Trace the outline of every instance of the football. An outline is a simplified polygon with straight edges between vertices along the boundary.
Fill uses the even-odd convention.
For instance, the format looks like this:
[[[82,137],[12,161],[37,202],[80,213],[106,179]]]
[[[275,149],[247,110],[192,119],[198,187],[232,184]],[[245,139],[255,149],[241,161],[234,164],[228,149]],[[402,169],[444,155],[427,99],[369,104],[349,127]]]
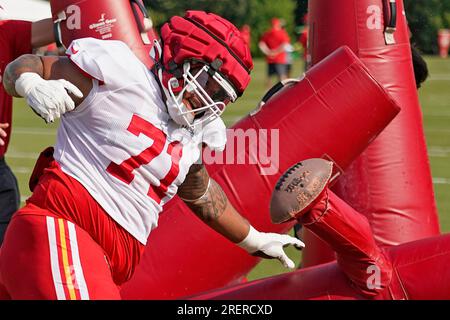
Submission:
[[[270,205],[270,212],[272,223],[282,223],[298,217],[309,209],[313,202],[325,189],[331,177],[333,169],[333,162],[318,158],[314,158],[299,162],[289,168],[278,180],[272,193]]]

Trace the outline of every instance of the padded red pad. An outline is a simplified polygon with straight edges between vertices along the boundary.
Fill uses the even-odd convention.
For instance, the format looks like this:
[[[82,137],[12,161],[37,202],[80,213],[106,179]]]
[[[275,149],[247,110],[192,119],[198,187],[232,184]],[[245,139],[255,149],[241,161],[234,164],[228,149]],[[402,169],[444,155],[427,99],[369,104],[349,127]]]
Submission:
[[[274,146],[279,148],[279,161],[273,164],[275,169],[272,175],[262,175],[261,172],[269,173],[273,169],[270,165],[259,162],[255,164],[237,164],[237,159],[243,155],[255,159],[259,159],[256,148],[248,143],[234,153],[234,164],[216,164],[207,166],[209,173],[222,187],[236,209],[259,231],[286,232],[292,227],[292,223],[277,225],[270,223],[269,204],[272,191],[280,175],[293,164],[303,159],[317,157],[331,159],[344,170],[367,146],[399,112],[399,107],[375,80],[357,57],[348,48],[342,47],[307,72],[305,78],[293,85],[283,89],[269,100],[260,111],[248,116],[235,125],[234,129],[250,130],[273,129],[278,130],[279,141]],[[123,286],[122,294],[125,299],[163,299],[178,298],[236,282],[248,273],[259,261],[201,223],[179,199],[173,199],[161,215],[158,228],[151,233],[145,252],[133,278]],[[229,138],[227,148],[237,148],[233,140]],[[270,149],[273,132],[268,141]]]

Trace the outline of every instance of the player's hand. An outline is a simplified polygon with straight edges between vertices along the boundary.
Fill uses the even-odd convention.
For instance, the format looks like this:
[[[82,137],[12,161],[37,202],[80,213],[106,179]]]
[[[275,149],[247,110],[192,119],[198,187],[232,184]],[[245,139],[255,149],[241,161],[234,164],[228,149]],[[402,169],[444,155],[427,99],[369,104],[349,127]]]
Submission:
[[[22,74],[17,80],[15,86],[17,93],[25,98],[32,109],[48,123],[52,122],[66,112],[72,111],[75,107],[75,103],[70,96],[69,93],[73,94],[75,97],[82,98],[83,96],[82,92],[74,85],[68,81],[63,79],[55,80],[43,80],[37,73],[27,72]]]
[[[257,256],[270,259],[278,259],[285,267],[293,269],[295,266],[294,262],[287,256],[283,249],[285,246],[292,245],[300,249],[304,248],[305,244],[300,240],[290,236],[274,233],[265,233],[257,231],[251,225],[248,236],[241,242],[237,244],[251,254]]]
[[[9,127],[9,123],[0,123],[0,146],[2,146],[6,143],[5,142],[3,139],[7,137],[7,134],[5,130],[3,130]]]

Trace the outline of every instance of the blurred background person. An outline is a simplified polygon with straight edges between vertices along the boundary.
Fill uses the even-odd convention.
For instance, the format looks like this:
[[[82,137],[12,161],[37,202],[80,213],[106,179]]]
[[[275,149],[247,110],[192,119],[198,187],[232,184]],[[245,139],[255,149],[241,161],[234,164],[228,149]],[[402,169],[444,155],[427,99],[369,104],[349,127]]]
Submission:
[[[290,43],[287,43],[284,48],[286,53],[286,76],[287,78],[291,78],[292,68],[292,66],[294,62],[294,56],[295,50],[294,46]],[[286,31],[287,34],[286,27],[286,22],[284,19],[280,19],[280,21],[282,29]]]
[[[267,74],[266,87],[269,88],[272,86],[271,78],[276,75],[278,82],[287,79],[287,59],[286,46],[290,45],[290,38],[286,31],[282,28],[280,19],[276,18],[272,18],[271,23],[271,28],[262,35],[258,45],[260,49],[266,57],[267,67]]]

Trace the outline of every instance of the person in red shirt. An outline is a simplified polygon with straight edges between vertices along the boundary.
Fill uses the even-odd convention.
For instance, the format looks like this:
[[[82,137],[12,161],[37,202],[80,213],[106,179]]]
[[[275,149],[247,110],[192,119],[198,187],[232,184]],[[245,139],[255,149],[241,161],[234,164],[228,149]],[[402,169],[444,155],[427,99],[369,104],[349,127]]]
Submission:
[[[31,53],[33,49],[53,42],[52,22],[50,18],[35,22],[12,20],[0,20],[0,80],[7,64],[23,54]],[[4,157],[8,147],[11,132],[12,110],[12,97],[6,93],[3,86],[0,86],[0,245],[2,244],[5,231],[13,213],[18,210],[20,203],[20,196],[16,178],[7,164]],[[1,7],[0,11],[4,11]]]
[[[272,28],[264,33],[259,42],[259,47],[266,57],[267,65],[268,63],[267,76],[267,80],[266,84],[269,89],[271,86],[271,77],[276,75],[279,81],[285,80],[287,77],[287,57],[286,48],[290,43],[290,38],[286,31],[282,28],[280,20],[276,18],[271,19]]]

